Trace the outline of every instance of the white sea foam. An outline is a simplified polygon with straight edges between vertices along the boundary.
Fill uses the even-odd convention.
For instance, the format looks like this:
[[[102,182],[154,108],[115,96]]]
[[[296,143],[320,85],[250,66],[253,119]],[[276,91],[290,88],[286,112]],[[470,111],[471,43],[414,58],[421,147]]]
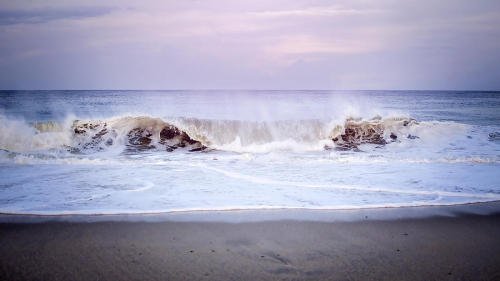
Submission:
[[[481,199],[500,200],[500,194],[486,193],[482,194],[457,192],[450,192],[435,190],[431,191],[421,190],[392,189],[380,187],[367,187],[351,185],[346,185],[330,184],[326,185],[318,184],[311,184],[287,181],[278,181],[242,174],[227,171],[203,165],[202,167],[205,169],[211,170],[229,177],[250,182],[252,183],[270,185],[276,185],[293,186],[305,188],[337,189],[351,190],[380,193],[380,192],[401,194],[424,195],[432,195],[454,197],[476,198]]]
[[[0,149],[18,152],[45,150],[54,148],[58,148],[62,146],[71,144],[72,140],[72,135],[69,129],[69,125],[67,122],[59,123],[52,128],[47,124],[37,124],[33,126],[21,120],[9,119],[4,116],[0,115]]]

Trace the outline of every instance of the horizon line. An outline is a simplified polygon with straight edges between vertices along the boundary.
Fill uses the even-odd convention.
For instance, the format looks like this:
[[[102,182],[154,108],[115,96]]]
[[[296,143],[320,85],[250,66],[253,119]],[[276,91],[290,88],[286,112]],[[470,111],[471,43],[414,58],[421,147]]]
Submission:
[[[391,91],[395,92],[400,91],[425,91],[444,92],[448,91],[467,92],[500,92],[500,89],[493,90],[491,89],[424,89],[256,89],[234,88],[222,88],[218,89],[214,88],[200,89],[196,89],[181,88],[177,89],[0,89],[0,91],[290,91],[288,92],[297,91],[330,91],[334,92],[349,91]]]

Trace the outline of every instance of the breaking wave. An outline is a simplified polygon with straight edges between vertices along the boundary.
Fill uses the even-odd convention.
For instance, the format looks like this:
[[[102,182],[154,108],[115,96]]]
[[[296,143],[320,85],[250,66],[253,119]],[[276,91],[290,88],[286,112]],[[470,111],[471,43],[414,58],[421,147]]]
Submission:
[[[421,122],[409,117],[375,117],[371,119],[354,118],[350,117],[342,121],[304,120],[289,120],[262,122],[254,121],[214,120],[187,118],[156,118],[145,116],[133,116],[117,117],[105,120],[68,120],[61,122],[43,122],[29,123],[0,116],[0,149],[12,152],[29,152],[49,150],[59,150],[74,153],[90,153],[113,150],[124,151],[163,150],[169,151],[184,150],[192,152],[216,150],[240,152],[298,151],[343,150],[360,151],[360,146],[370,144],[379,147],[395,142],[408,141],[419,141],[448,136],[465,130],[467,126],[462,124],[441,122]]]

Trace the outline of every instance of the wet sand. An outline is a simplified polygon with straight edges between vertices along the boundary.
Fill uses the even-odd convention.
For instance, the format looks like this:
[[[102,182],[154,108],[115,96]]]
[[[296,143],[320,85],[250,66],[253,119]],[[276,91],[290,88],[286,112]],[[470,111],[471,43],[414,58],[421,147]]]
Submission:
[[[151,222],[117,221],[74,222],[69,221],[21,222],[0,222],[0,280],[283,280],[500,280],[500,214],[480,215],[467,214],[451,217],[410,218],[387,220],[369,220],[324,222],[318,221],[283,220],[254,222],[208,222],[172,221]]]

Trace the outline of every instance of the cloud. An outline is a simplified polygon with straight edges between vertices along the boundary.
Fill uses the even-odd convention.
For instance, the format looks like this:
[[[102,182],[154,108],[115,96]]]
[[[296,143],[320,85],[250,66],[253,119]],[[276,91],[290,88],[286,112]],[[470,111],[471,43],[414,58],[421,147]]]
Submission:
[[[35,24],[64,19],[75,19],[92,17],[96,17],[108,14],[112,12],[113,8],[107,7],[101,7],[95,6],[93,7],[70,7],[46,8],[22,9],[0,10],[0,25],[29,24]]]
[[[330,53],[339,54],[351,54],[375,51],[379,49],[381,44],[370,40],[365,41],[361,38],[337,38],[320,39],[308,36],[300,36],[296,37],[289,37],[283,38],[275,45],[270,46],[266,49],[273,53],[286,55],[309,54],[326,54]]]
[[[381,13],[384,11],[382,10],[368,9],[350,9],[335,7],[311,7],[307,8],[288,10],[272,10],[256,12],[249,12],[249,14],[257,16],[266,17],[278,17],[301,16],[319,16],[354,15],[363,15]]]
[[[85,88],[88,83],[98,88],[190,88],[194,85],[199,88],[371,88],[457,88],[457,80],[464,85],[478,85],[479,81],[489,88],[499,86],[500,58],[498,51],[500,44],[500,0],[487,0],[475,3],[464,0],[423,1],[311,0],[240,1],[230,0],[146,0],[142,1],[122,0],[108,0],[105,5],[101,0],[50,0],[42,1],[20,0],[16,1],[0,0],[0,75],[0,88],[9,88],[13,81],[22,81],[21,88],[61,88],[60,83],[69,88]]]

